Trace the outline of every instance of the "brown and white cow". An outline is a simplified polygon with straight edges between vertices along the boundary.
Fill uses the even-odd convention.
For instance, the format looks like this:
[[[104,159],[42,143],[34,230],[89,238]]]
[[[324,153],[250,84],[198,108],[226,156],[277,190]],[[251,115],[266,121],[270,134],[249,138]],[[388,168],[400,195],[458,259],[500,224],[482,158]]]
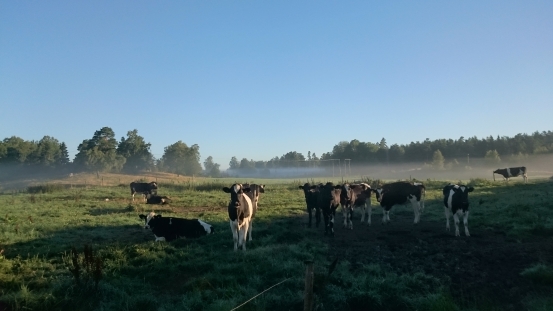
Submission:
[[[383,208],[383,216],[382,223],[386,223],[390,221],[389,214],[390,209],[395,205],[402,205],[410,202],[412,205],[414,213],[414,224],[418,223],[420,219],[420,213],[424,208],[425,186],[421,183],[414,183],[403,181],[386,184],[374,190],[377,200]]]
[[[493,178],[495,182],[495,174],[499,174],[503,176],[505,181],[509,181],[510,177],[519,177],[521,174],[526,184],[528,178],[527,176],[527,172],[526,167],[522,166],[524,167],[515,167],[500,169],[493,171]]]
[[[347,184],[342,185],[341,192],[341,198],[340,202],[342,206],[343,219],[343,227],[350,229],[353,229],[353,224],[352,220],[355,208],[358,207],[362,207],[362,217],[361,222],[363,222],[365,215],[365,211],[367,207],[367,201],[369,212],[368,222],[370,225],[371,205],[370,199],[371,195],[371,186],[365,183],[355,184],[349,184],[345,183]]]
[[[253,211],[253,204],[250,198],[245,193],[249,192],[251,188],[244,188],[242,184],[235,183],[230,187],[224,187],[222,190],[227,193],[230,193],[231,199],[228,206],[228,213],[230,221],[230,225],[233,236],[234,246],[235,252],[240,246],[245,252],[246,246],[247,235]]]
[[[260,198],[260,194],[266,192],[264,191],[265,185],[261,184],[243,184],[244,189],[249,187],[250,191],[245,193],[250,199],[252,202],[252,208],[253,210],[249,226],[248,235],[249,242],[250,241],[252,241],[253,219],[254,220],[256,212],[258,208],[259,198]]]

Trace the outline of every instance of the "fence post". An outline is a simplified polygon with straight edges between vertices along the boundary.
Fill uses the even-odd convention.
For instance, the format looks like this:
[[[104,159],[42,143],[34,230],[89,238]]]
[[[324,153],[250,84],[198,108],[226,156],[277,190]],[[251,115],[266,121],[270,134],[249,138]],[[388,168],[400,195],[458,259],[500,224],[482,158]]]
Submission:
[[[303,262],[306,264],[305,289],[304,294],[304,311],[312,311],[313,307],[313,289],[314,277],[314,273],[313,269],[314,263],[312,260],[307,260]]]

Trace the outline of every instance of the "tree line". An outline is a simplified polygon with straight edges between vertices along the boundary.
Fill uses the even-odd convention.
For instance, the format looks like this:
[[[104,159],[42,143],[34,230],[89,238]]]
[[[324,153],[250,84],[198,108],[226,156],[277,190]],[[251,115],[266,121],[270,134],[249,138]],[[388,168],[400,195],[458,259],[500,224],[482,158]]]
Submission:
[[[0,141],[0,175],[9,175],[14,172],[29,171],[35,172],[53,170],[65,172],[87,171],[92,172],[113,172],[138,173],[145,170],[168,172],[184,175],[205,175],[215,177],[221,176],[220,165],[214,162],[211,155],[201,165],[199,147],[196,143],[190,146],[180,140],[164,148],[162,158],[156,159],[150,151],[151,144],[146,142],[136,129],[127,132],[127,136],[117,141],[114,131],[109,127],[103,127],[90,138],[82,141],[73,160],[70,160],[66,144],[50,136],[44,136],[40,141],[27,141],[19,137],[13,136]],[[267,161],[263,161],[243,158],[240,162],[236,157],[232,157],[229,163],[230,170],[262,170],[267,171],[272,168],[303,167],[323,167],[333,165],[332,160],[351,160],[358,164],[424,163],[440,169],[463,162],[465,157],[484,158],[493,163],[499,163],[502,157],[524,157],[530,155],[553,153],[553,131],[543,131],[530,134],[518,134],[514,137],[492,136],[480,139],[475,136],[470,138],[426,140],[403,145],[395,144],[389,146],[385,138],[375,143],[356,140],[342,141],[335,145],[331,151],[318,156],[308,150],[307,157],[296,151],[291,151],[281,156],[276,156]],[[446,163],[445,158],[451,162]]]
[[[389,146],[385,138],[376,143],[368,142],[362,142],[356,139],[349,141],[342,141],[335,145],[331,151],[323,154],[319,157],[309,151],[307,157],[295,151],[289,152],[280,157],[275,157],[268,161],[261,161],[249,160],[245,158],[240,161],[234,156],[229,163],[230,169],[253,170],[261,170],[273,168],[300,167],[326,167],[334,165],[333,160],[349,160],[357,164],[386,164],[419,163],[438,169],[444,169],[460,165],[459,163],[469,162],[469,158],[484,159],[489,163],[497,164],[501,162],[501,158],[521,159],[530,155],[545,154],[553,153],[553,131],[536,132],[532,134],[518,134],[514,137],[500,136],[495,137],[491,136],[480,139],[475,136],[467,138],[463,137],[456,139],[439,139],[432,141],[428,138],[421,142],[417,141],[409,144],[394,144]]]

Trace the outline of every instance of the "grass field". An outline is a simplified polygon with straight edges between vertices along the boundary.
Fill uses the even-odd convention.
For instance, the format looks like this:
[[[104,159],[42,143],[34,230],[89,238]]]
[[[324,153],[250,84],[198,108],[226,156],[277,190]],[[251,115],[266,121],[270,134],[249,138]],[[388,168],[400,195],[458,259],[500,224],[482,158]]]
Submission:
[[[476,188],[471,194],[470,237],[454,237],[453,232],[446,232],[441,189],[448,181],[427,181],[426,209],[418,226],[412,226],[413,213],[410,207],[397,206],[392,209],[390,225],[380,225],[381,209],[374,209],[372,227],[359,223],[360,215],[356,214],[353,232],[341,228],[341,214],[337,216],[336,236],[331,238],[323,236],[323,228],[306,228],[305,202],[297,180],[253,180],[267,185],[254,224],[253,239],[246,252],[234,252],[231,233],[226,212],[229,196],[220,189],[232,184],[234,179],[193,179],[186,177],[158,176],[159,194],[172,198],[170,205],[147,205],[138,200],[131,202],[128,184],[137,177],[120,175],[78,175],[66,179],[35,184],[22,191],[6,190],[0,197],[0,310],[231,310],[274,285],[278,284],[236,310],[303,310],[305,260],[313,260],[315,264],[315,310],[553,310],[553,182],[547,179],[533,180],[526,185],[515,179],[508,184],[480,179],[466,181]],[[151,231],[142,228],[138,215],[151,211],[169,216],[202,219],[215,227],[215,234],[196,239],[154,243]],[[330,275],[329,267],[337,258],[337,264]],[[143,181],[150,181],[156,176],[147,176]]]

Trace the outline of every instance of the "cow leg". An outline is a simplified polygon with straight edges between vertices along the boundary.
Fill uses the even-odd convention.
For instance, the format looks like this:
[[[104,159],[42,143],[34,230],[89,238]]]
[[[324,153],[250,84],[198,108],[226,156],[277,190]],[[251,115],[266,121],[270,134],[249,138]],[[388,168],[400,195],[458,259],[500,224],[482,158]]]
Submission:
[[[247,236],[249,229],[250,221],[244,219],[244,222],[242,226],[239,230],[239,243],[238,247],[239,249],[241,245],[243,251],[246,251],[246,246]]]
[[[410,195],[409,199],[411,202],[414,212],[414,224],[416,224],[419,222],[420,218],[420,206],[418,201],[417,200],[416,196],[412,195]]]
[[[234,249],[234,251],[236,251],[238,247],[238,224],[236,219],[236,221],[232,221],[231,219],[230,223],[231,231],[233,235]]]
[[[308,227],[311,228],[312,224],[312,208],[308,206],[307,209],[308,214],[309,218]]]
[[[466,236],[470,236],[468,228],[468,218],[469,212],[468,210],[464,213],[463,222],[464,222],[465,234]]]
[[[348,209],[348,227],[351,231],[353,228],[353,224],[352,220],[354,211],[354,206],[350,206]]]
[[[343,228],[345,228],[347,227],[348,217],[348,205],[342,205],[343,222]]]
[[[450,231],[449,219],[450,217],[450,212],[449,208],[445,207],[444,208],[446,220],[446,230],[449,231]]]
[[[335,213],[331,212],[330,214],[329,221],[329,232],[332,238],[334,235],[334,227]]]
[[[248,240],[251,241],[252,241],[252,234],[253,226],[252,222],[253,224],[253,219],[251,219],[249,223],[249,226],[247,232],[248,236]]]
[[[367,208],[368,208],[368,224],[370,227],[371,223],[371,218],[372,210],[372,206],[369,204]]]
[[[318,228],[321,221],[321,212],[320,208],[316,207],[318,208],[315,208],[316,223],[316,227]]]
[[[459,221],[458,213],[454,213],[453,215],[455,227],[456,228],[455,232],[455,236],[460,236],[459,229],[459,225],[460,219]]]
[[[387,220],[388,219],[390,218],[388,216],[387,218],[387,213],[389,213],[389,210],[388,212],[384,206],[383,208],[383,213],[382,224],[386,224]]]
[[[366,208],[367,208],[366,205],[362,205],[364,206],[361,206],[362,215],[361,219],[361,223],[363,223],[365,218]]]

